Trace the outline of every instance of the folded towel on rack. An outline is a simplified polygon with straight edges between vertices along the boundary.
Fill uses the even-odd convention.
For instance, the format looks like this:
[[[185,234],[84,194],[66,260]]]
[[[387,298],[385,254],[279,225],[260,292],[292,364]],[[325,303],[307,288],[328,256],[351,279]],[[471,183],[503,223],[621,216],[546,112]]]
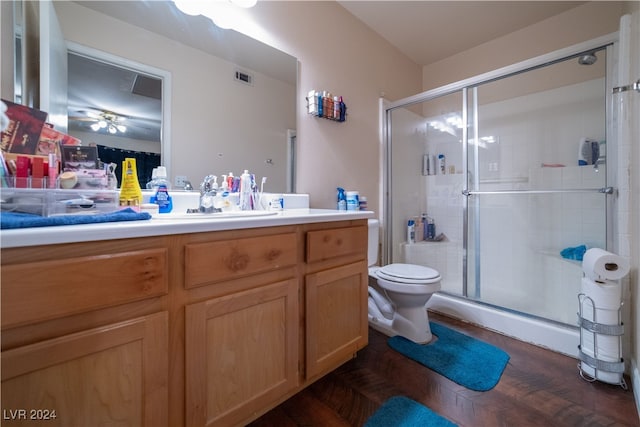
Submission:
[[[563,258],[573,260],[582,261],[587,248],[584,244],[576,247],[571,247],[563,249],[560,253]]]
[[[37,215],[25,213],[9,212],[0,212],[0,229],[11,229],[37,227],[85,224],[126,221],[145,220],[151,219],[151,214],[144,212],[137,212],[130,208],[107,213],[84,215],[64,215],[44,217]]]

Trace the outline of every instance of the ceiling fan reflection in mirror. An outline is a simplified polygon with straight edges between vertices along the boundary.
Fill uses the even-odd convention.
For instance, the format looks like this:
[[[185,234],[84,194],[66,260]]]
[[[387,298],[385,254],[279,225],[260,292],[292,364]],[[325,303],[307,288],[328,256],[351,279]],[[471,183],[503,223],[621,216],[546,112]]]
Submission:
[[[130,116],[112,111],[89,107],[77,107],[69,109],[69,128],[71,132],[77,131],[86,132],[115,137],[123,137],[134,139],[149,141],[160,141],[160,122],[154,119]]]
[[[109,134],[124,133],[127,131],[127,127],[122,123],[126,121],[126,118],[111,112],[105,111],[97,113],[93,111],[87,111],[87,119],[94,120],[90,127],[93,131],[98,132],[101,130],[108,132]]]

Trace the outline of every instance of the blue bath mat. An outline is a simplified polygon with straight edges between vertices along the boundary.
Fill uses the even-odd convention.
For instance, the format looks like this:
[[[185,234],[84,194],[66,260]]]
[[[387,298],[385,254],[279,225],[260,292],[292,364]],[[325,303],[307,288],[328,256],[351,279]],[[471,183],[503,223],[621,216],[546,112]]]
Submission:
[[[420,426],[441,427],[454,427],[457,425],[437,414],[425,406],[415,401],[398,395],[387,400],[367,421],[364,427],[416,427]]]
[[[430,323],[432,333],[437,337],[437,341],[427,344],[418,344],[400,336],[391,337],[387,342],[393,349],[444,376],[456,383],[472,390],[485,391],[492,389],[498,382],[510,357],[507,353],[496,347],[433,322]]]

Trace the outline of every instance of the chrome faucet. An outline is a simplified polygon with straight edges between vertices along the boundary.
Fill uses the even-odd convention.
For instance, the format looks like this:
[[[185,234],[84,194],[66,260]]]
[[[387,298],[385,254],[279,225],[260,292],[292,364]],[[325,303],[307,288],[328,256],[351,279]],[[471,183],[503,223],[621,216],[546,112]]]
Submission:
[[[200,185],[200,193],[199,212],[204,213],[209,213],[218,212],[221,210],[214,207],[214,200],[217,193],[217,188],[214,187],[214,182],[216,182],[217,178],[215,175],[207,175],[203,180],[203,181]]]

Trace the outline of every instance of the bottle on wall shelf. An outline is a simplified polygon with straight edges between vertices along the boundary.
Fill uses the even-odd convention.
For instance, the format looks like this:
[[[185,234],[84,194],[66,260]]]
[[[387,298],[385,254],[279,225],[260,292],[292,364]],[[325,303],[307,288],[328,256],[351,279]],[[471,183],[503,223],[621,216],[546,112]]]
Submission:
[[[307,99],[307,107],[308,113],[314,116],[324,118],[335,121],[343,122],[346,118],[346,110],[347,108],[342,96],[335,96],[328,91],[314,90],[310,90],[306,99]]]

